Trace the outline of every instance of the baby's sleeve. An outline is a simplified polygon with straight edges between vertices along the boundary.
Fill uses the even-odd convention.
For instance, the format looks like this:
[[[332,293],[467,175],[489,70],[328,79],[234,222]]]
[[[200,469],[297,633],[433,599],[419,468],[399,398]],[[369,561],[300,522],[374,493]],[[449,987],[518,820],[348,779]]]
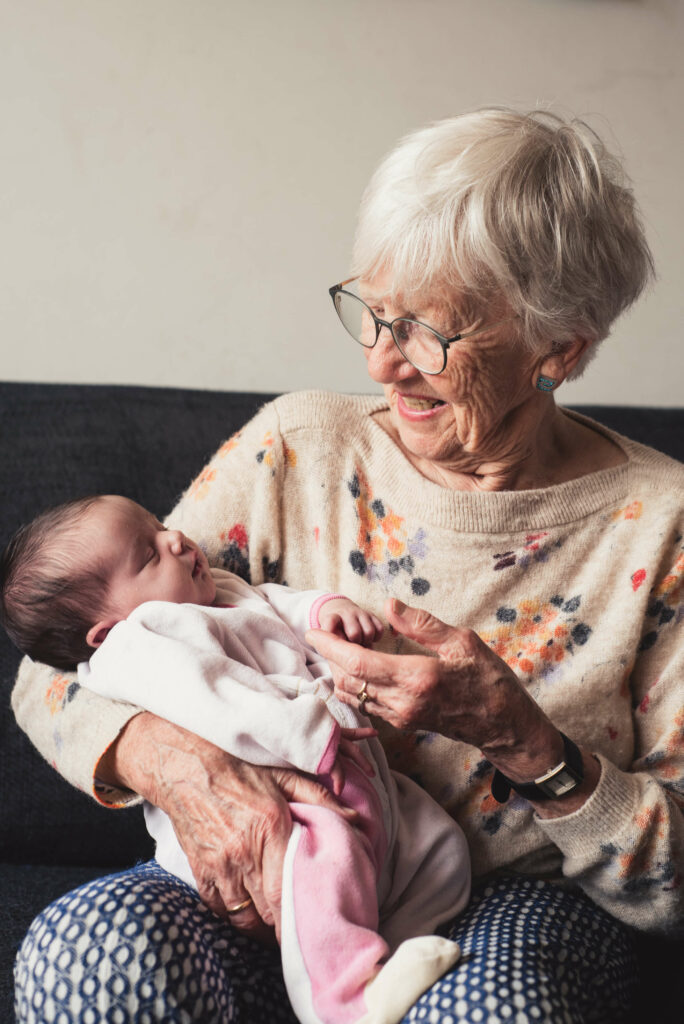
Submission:
[[[135,610],[126,621],[118,623],[81,673],[82,683],[102,696],[138,704],[157,715],[191,731],[243,760],[258,764],[289,768],[315,774],[327,771],[336,751],[340,730],[320,696],[281,690],[271,678],[226,654],[221,642],[221,628],[211,610],[193,605],[180,605],[164,602],[150,602]]]

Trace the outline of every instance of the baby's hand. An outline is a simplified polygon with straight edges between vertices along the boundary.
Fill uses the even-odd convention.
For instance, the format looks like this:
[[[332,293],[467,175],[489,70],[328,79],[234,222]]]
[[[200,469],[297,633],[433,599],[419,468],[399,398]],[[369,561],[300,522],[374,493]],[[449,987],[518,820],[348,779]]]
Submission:
[[[350,642],[370,646],[383,635],[383,624],[377,616],[360,608],[353,602],[345,598],[333,598],[322,605],[318,613],[320,628],[344,637]]]
[[[357,745],[362,740],[378,736],[377,730],[371,727],[360,727],[358,728],[342,728],[337,754],[333,767],[330,773],[332,781],[334,795],[339,796],[343,789],[345,781],[344,765],[341,759],[341,754],[356,763],[366,775],[372,778],[375,774],[373,766]]]

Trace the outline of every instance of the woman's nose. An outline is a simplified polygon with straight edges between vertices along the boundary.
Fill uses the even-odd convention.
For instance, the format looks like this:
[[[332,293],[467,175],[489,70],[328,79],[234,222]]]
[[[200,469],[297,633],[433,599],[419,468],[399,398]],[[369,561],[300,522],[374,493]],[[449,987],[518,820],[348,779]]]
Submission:
[[[416,370],[403,356],[397,346],[390,330],[386,327],[382,327],[375,346],[364,350],[366,356],[368,372],[371,378],[377,383],[384,384],[405,379],[415,374]]]

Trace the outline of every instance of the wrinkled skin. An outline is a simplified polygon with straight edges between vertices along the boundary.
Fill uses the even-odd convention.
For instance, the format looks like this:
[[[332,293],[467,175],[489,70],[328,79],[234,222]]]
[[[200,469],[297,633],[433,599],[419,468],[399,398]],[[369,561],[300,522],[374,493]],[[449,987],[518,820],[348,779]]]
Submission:
[[[321,631],[310,631],[306,637],[332,665],[338,698],[352,706],[358,706],[358,694],[365,680],[368,697],[363,711],[381,717],[399,729],[432,731],[476,747],[506,775],[517,782],[531,781],[563,759],[563,742],[560,733],[520,683],[514,673],[472,630],[449,626],[425,611],[408,608],[395,598],[387,601],[385,612],[393,629],[427,648],[433,655],[393,655],[364,649]],[[598,782],[599,768],[593,756],[583,751],[585,780],[575,792],[559,801],[548,800],[534,804],[538,814],[547,817],[566,815],[583,804]]]
[[[282,864],[292,825],[287,802],[302,802],[328,807],[353,822],[356,813],[341,807],[323,785],[294,771],[254,766],[235,758],[193,734],[144,711],[129,721],[107,758],[102,761],[97,772],[104,778],[116,779],[170,815],[180,844],[187,855],[202,901],[219,916],[228,918],[226,908],[239,904],[249,895],[254,902],[237,914],[230,915],[232,924],[266,941],[279,931]],[[358,730],[372,736],[373,730]]]
[[[388,329],[383,328],[374,347],[363,349],[370,378],[383,387],[389,408],[376,419],[423,477],[445,488],[468,491],[521,490],[557,484],[625,459],[618,447],[558,412],[552,393],[541,393],[535,386],[540,373],[555,380],[558,387],[575,368],[591,343],[580,336],[558,345],[551,338],[541,351],[532,351],[520,338],[520,324],[503,298],[490,303],[484,314],[463,296],[434,293],[403,298],[392,294],[392,274],[385,271],[369,281],[359,281],[359,293],[379,318],[390,322],[397,317],[411,317],[426,323],[447,337],[496,325],[471,339],[465,338],[449,347],[445,370],[439,375],[422,374],[402,357]]]

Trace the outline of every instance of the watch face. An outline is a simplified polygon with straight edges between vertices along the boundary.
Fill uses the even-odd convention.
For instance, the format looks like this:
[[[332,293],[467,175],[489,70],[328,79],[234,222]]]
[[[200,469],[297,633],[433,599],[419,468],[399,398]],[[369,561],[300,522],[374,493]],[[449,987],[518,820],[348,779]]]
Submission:
[[[560,797],[574,790],[580,783],[567,768],[563,768],[550,778],[544,781],[542,784],[544,791],[552,798]]]

